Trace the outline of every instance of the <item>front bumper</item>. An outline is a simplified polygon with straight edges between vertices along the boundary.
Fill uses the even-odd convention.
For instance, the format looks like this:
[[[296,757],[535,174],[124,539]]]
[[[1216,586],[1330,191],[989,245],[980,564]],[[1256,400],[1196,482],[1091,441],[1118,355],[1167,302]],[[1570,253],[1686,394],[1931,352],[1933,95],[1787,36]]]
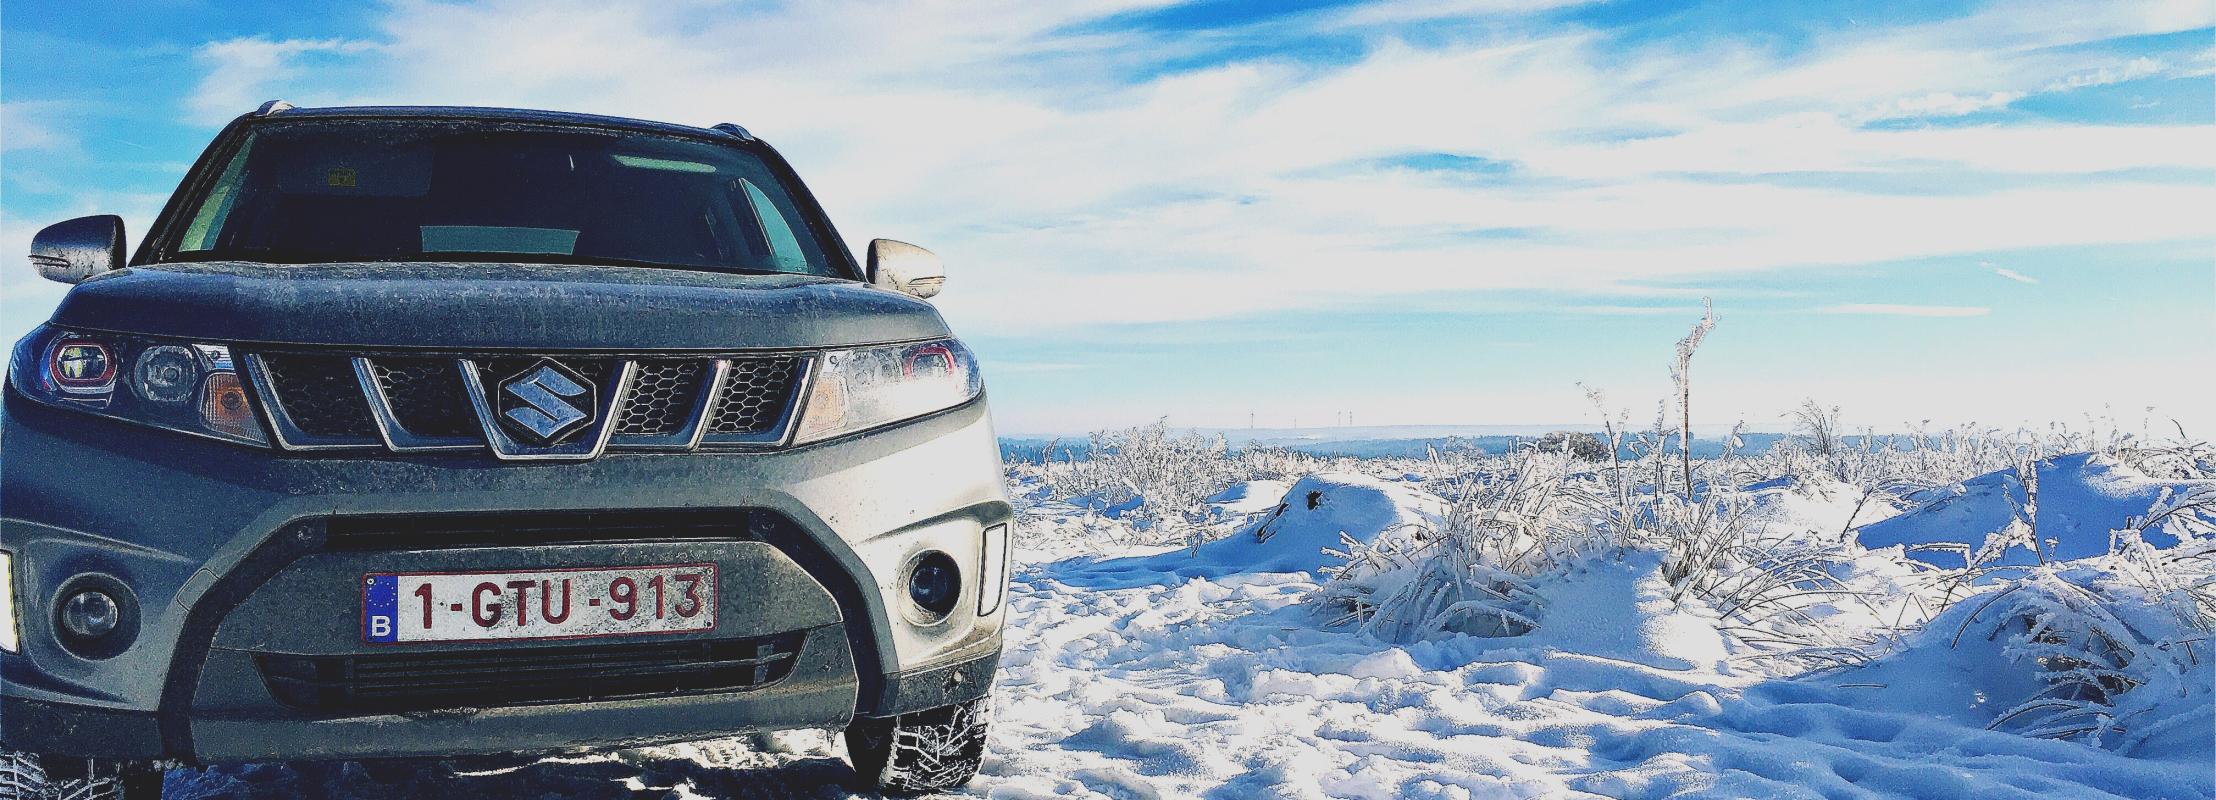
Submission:
[[[32,404],[10,390],[0,414],[0,548],[14,553],[23,652],[0,656],[0,745],[35,752],[194,761],[349,758],[561,750],[704,738],[749,730],[837,726],[854,716],[894,714],[981,696],[997,659],[1003,611],[977,616],[981,532],[1011,518],[984,400],[899,426],[801,448],[772,452],[611,455],[585,462],[518,465],[482,455],[301,457],[172,435]],[[630,699],[543,703],[435,713],[382,714],[305,709],[275,699],[254,659],[270,653],[344,657],[361,648],[349,588],[365,569],[490,569],[696,561],[727,565],[718,636],[792,634],[798,643],[791,674],[755,688]],[[776,523],[732,540],[575,542],[556,546],[438,546],[437,542],[365,548],[333,541],[356,520],[515,512],[616,514],[673,510],[727,510]],[[89,659],[66,650],[53,634],[51,611],[65,583],[88,573],[113,577],[129,589],[139,610],[136,640],[113,658]],[[927,549],[944,551],[968,568],[956,614],[928,624],[907,613],[902,566]]]

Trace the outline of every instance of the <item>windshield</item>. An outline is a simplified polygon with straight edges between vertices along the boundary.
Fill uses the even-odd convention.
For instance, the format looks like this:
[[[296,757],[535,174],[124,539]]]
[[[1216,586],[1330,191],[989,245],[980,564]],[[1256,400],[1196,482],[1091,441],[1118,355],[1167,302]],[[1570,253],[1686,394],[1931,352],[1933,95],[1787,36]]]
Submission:
[[[663,266],[724,271],[843,275],[803,211],[764,159],[745,149],[676,137],[589,128],[436,121],[327,121],[270,125],[251,130],[202,196],[186,204],[170,258],[295,263],[380,261],[541,262]]]

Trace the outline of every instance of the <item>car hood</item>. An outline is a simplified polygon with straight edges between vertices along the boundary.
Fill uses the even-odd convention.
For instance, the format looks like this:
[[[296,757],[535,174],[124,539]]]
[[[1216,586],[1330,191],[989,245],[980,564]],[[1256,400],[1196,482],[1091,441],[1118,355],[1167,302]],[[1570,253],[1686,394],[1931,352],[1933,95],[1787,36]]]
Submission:
[[[140,266],[96,277],[73,288],[53,315],[58,326],[179,337],[210,341],[409,348],[607,350],[807,348],[913,340],[949,335],[944,322],[930,305],[907,296],[846,280],[800,275],[754,275],[646,268],[525,264],[432,263],[266,264],[239,262],[197,262]]]

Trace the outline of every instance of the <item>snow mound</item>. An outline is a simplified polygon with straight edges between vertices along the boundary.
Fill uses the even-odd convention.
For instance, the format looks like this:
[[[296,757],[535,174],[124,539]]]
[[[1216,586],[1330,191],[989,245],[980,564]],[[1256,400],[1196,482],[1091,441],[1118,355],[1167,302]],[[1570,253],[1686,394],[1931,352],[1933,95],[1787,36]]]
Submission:
[[[2144,515],[2166,492],[2181,493],[2196,487],[2216,486],[2216,481],[2151,479],[2106,456],[2081,453],[2053,457],[2037,462],[2037,507],[2033,520],[2039,538],[2053,541],[2053,555],[2064,561],[2107,555],[2112,530],[2123,527],[2129,518]],[[1975,552],[1990,537],[2007,529],[2027,503],[2028,493],[2019,472],[2012,467],[1910,497],[1918,505],[1905,513],[1859,528],[1859,543],[1868,548],[1904,546],[1908,556],[1939,567],[1958,568],[1965,566],[1960,547]],[[2020,546],[2012,546],[2003,553],[1997,564],[2023,566],[2039,563],[2037,555]],[[2175,534],[2160,528],[2145,532],[2148,544],[2169,548],[2179,541]]]
[[[1413,536],[1417,526],[1436,528],[1445,512],[1444,500],[1410,486],[1352,473],[1320,473],[1304,477],[1285,490],[1270,515],[1245,526],[1233,535],[1192,547],[1096,562],[1081,560],[1063,563],[1062,570],[1083,570],[1081,580],[1093,585],[1133,586],[1195,578],[1211,579],[1242,573],[1314,573],[1341,560],[1325,551],[1345,547],[1341,535],[1366,544],[1385,536]],[[1247,485],[1251,490],[1270,482],[1257,481]]]
[[[2204,632],[2171,612],[2173,598],[2155,597],[2114,558],[2105,558],[2037,570],[1959,601],[1909,637],[1902,650],[1810,683],[1860,692],[1858,707],[2044,738],[2072,739],[2130,756],[2206,765],[2216,758],[2216,702],[2216,663]]]
[[[1265,479],[1241,482],[1205,499],[1207,504],[1222,514],[1251,514],[1271,511],[1279,505],[1290,488],[1286,481]]]
[[[1418,527],[1437,528],[1445,512],[1444,500],[1409,486],[1351,473],[1321,473],[1302,478],[1284,493],[1276,512],[1237,535],[1199,546],[1194,556],[1205,562],[1260,572],[1312,572],[1338,561],[1324,551],[1343,547],[1342,535],[1367,545],[1388,534],[1401,535]]]
[[[1533,589],[1546,603],[1541,626],[1525,640],[1532,644],[1569,652],[1619,659],[1662,669],[1728,673],[1728,652],[1716,618],[1695,602],[1678,603],[1670,598],[1670,587],[1661,574],[1662,555],[1651,551],[1630,551],[1621,558],[1599,557],[1584,560],[1559,573],[1533,579]]]
[[[1895,509],[1878,498],[1864,498],[1860,489],[1851,484],[1824,476],[1784,476],[1746,485],[1740,490],[1750,504],[1745,518],[1748,526],[1778,536],[1795,539],[1835,539],[1854,525],[1868,525],[1892,515]]]

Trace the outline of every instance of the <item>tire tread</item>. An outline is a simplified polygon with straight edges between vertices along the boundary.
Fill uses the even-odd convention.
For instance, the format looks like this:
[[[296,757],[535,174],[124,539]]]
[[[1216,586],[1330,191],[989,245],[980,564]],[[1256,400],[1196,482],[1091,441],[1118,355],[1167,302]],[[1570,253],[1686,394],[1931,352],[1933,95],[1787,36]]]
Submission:
[[[886,719],[859,719],[847,731],[848,749],[858,773],[888,794],[909,795],[949,790],[967,784],[981,768],[991,717],[989,697]]]

